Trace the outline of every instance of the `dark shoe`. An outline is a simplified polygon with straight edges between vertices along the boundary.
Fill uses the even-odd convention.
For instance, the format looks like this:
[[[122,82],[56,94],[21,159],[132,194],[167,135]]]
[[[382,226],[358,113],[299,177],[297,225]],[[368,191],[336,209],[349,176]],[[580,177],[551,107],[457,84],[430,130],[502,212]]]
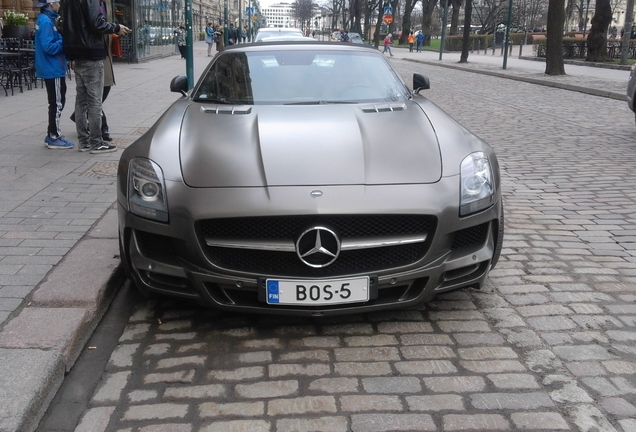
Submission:
[[[94,148],[89,152],[92,154],[97,154],[114,152],[118,149],[117,148],[116,146],[103,143],[99,146],[95,148]]]
[[[92,149],[90,145],[88,144],[84,145],[82,145],[78,146],[78,151],[82,152],[91,151]]]
[[[112,137],[110,136],[108,132],[103,132],[102,134],[102,138],[103,140],[108,142],[112,141]]]

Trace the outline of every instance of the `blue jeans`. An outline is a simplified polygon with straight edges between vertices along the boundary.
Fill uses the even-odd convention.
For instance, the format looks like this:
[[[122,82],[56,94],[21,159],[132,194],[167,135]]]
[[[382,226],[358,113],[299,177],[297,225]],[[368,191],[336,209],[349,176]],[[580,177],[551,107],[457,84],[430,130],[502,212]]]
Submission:
[[[101,129],[102,101],[102,96],[104,81],[104,68],[103,61],[79,60],[75,60],[76,101],[75,104],[75,117],[78,139],[80,148],[87,145],[93,148],[103,144]]]

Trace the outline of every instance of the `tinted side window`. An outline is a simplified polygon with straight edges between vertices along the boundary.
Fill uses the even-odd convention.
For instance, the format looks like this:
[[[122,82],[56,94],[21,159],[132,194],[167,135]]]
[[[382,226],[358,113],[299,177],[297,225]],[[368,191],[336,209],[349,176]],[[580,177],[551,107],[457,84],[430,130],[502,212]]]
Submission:
[[[253,95],[249,77],[250,73],[246,56],[242,53],[233,53],[220,56],[209,71],[197,92],[194,98],[220,101],[224,101],[230,103],[253,104]]]

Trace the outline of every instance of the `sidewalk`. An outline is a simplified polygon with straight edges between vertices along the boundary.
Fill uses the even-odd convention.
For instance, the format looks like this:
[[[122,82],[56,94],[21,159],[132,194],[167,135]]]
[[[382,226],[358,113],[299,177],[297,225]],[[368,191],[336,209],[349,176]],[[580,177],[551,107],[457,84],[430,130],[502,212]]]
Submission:
[[[498,49],[493,56],[491,49],[487,54],[481,53],[469,53],[468,63],[459,64],[460,52],[442,53],[442,60],[439,60],[440,56],[439,52],[425,51],[420,53],[410,52],[406,49],[393,49],[395,58],[419,62],[424,64],[450,68],[527,82],[620,100],[626,100],[626,88],[630,70],[623,65],[623,70],[612,68],[596,67],[581,61],[566,63],[565,68],[566,76],[549,76],[545,74],[545,61],[532,57],[532,46],[524,46],[521,60],[519,56],[519,46],[513,48],[513,54],[508,56],[506,60],[506,69],[503,69],[503,56]]]
[[[46,126],[46,93],[41,87],[13,96],[0,95],[0,115],[4,120],[0,134],[0,318],[0,432],[35,430],[40,419],[107,308],[123,278],[118,259],[115,177],[120,151],[105,155],[92,155],[74,150],[49,150],[42,145]],[[169,92],[169,83],[174,76],[185,73],[185,62],[176,55],[139,64],[115,63],[116,83],[104,105],[115,144],[123,149],[145,132],[179,95]],[[628,71],[566,65],[567,77],[549,77],[544,75],[545,63],[508,56],[507,69],[502,69],[503,58],[497,54],[470,54],[467,64],[458,65],[459,53],[444,53],[441,62],[436,52],[411,53],[404,49],[395,48],[393,58],[423,63],[422,74],[429,67],[447,67],[531,82],[624,100]],[[69,119],[75,99],[75,81],[67,81],[67,102],[62,121],[62,128],[69,140],[77,143],[74,125]],[[204,42],[195,42],[195,78],[199,75],[209,60]]]

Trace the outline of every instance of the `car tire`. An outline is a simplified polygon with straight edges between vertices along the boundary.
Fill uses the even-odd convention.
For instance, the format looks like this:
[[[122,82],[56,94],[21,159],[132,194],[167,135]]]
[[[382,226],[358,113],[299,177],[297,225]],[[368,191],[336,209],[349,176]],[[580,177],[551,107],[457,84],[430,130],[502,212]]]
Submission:
[[[498,224],[497,236],[496,240],[494,253],[491,262],[490,270],[494,269],[499,260],[501,253],[503,244],[504,234],[504,210],[503,199],[501,205],[501,215]]]

